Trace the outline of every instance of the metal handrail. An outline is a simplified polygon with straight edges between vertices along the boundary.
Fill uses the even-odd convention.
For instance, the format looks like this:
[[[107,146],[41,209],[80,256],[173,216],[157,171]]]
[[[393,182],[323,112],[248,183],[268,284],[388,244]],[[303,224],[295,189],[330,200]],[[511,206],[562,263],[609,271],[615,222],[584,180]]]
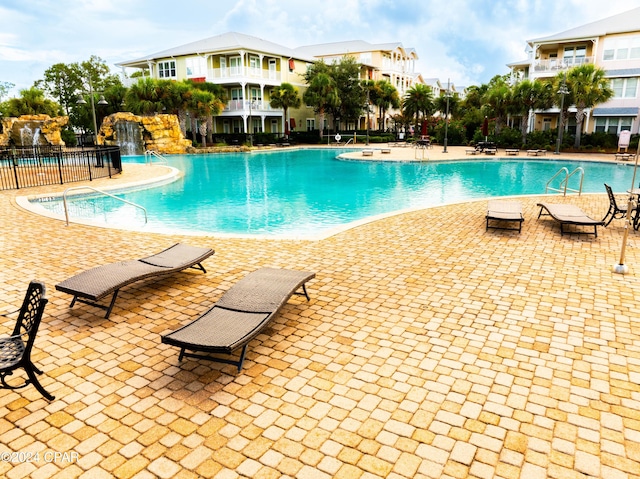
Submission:
[[[164,164],[168,163],[165,157],[164,157],[160,154],[154,150],[146,150],[145,153],[145,164],[152,164],[153,162],[153,157],[154,157],[161,160]]]
[[[566,192],[567,190],[575,193],[581,194],[583,182],[584,175],[584,171],[582,167],[578,167],[575,169],[570,173],[568,175],[565,179],[565,195],[566,197]],[[577,174],[580,173],[580,180],[579,189],[577,190],[569,188],[568,189],[568,185],[570,178],[575,174]]]
[[[576,192],[580,195],[581,194],[584,176],[584,171],[582,167],[576,167],[570,174],[566,167],[562,167],[546,184],[545,192],[546,194],[549,190],[559,192],[566,196],[567,191]],[[568,186],[569,179],[574,175],[580,173],[580,185],[578,190],[570,188]],[[550,186],[551,182],[564,172],[564,178],[559,184],[559,188],[555,188]]]
[[[142,206],[129,201],[118,197],[104,191],[88,186],[80,186],[66,189],[63,194],[63,203],[65,215],[66,222],[66,226],[69,226],[69,218],[67,202],[67,193],[73,190],[88,189],[96,192],[110,197],[135,207],[142,209],[144,213],[145,217],[145,222],[146,224],[148,219],[147,214],[147,210]]]
[[[555,180],[563,171],[565,174],[565,180],[569,173],[567,168],[566,167],[562,167],[547,183],[546,185],[545,192],[546,193],[550,190],[558,192],[564,191],[556,188],[552,188],[550,185],[554,179]],[[562,185],[562,182],[560,182],[560,185]]]

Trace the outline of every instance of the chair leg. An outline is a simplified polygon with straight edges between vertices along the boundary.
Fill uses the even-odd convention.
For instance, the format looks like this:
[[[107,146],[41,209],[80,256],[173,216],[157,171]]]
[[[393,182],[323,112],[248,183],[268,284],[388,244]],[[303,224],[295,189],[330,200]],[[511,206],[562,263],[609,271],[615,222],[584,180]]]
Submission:
[[[36,388],[47,400],[51,401],[55,399],[55,397],[46,391],[37,378],[35,372],[39,371],[33,364],[29,363],[24,368],[30,381]]]

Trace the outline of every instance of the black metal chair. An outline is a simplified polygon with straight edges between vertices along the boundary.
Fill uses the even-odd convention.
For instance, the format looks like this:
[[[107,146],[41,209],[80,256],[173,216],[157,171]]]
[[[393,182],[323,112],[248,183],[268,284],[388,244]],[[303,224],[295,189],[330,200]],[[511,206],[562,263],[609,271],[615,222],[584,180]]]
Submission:
[[[33,363],[30,358],[32,349],[45,307],[48,301],[45,297],[45,286],[41,282],[31,281],[20,309],[8,314],[18,313],[16,324],[11,336],[0,337],[0,388],[11,389],[15,390],[25,387],[29,384],[33,384],[40,393],[49,401],[53,400],[54,396],[48,393],[37,379],[36,374],[43,374]],[[7,377],[12,375],[15,370],[22,368],[26,373],[28,378],[24,380],[23,384],[13,385],[7,384]],[[1,316],[8,316],[6,313]]]
[[[602,221],[604,222],[604,227],[608,226],[613,219],[618,218],[624,218],[627,213],[627,207],[618,207],[616,199],[611,187],[605,183],[604,185],[606,189],[609,198],[610,204],[609,209],[606,214]]]

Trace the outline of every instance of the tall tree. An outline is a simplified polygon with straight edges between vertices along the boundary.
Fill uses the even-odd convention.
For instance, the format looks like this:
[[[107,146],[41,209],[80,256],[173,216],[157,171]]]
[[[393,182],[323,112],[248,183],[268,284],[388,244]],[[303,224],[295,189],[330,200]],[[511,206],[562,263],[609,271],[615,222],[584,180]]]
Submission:
[[[20,98],[11,98],[6,103],[6,115],[16,117],[23,115],[30,115],[45,114],[54,117],[61,115],[60,105],[53,101],[45,98],[44,91],[33,87],[32,88],[20,90]]]
[[[271,92],[270,106],[273,108],[283,108],[284,120],[287,125],[289,121],[287,113],[290,108],[300,108],[302,101],[298,94],[298,92],[292,84],[284,82],[278,87],[274,88]],[[287,136],[288,128],[285,128],[285,139]]]
[[[411,116],[415,118],[415,124],[419,125],[422,120],[426,120],[428,116],[432,115],[434,111],[434,99],[431,87],[423,84],[417,84],[408,90],[403,99],[402,105],[403,113],[407,116]]]
[[[505,76],[498,75],[493,77],[483,98],[485,107],[488,111],[488,116],[493,117],[495,121],[495,127],[496,135],[500,133],[506,121],[509,110],[510,112],[512,97],[511,92],[511,88]]]
[[[330,74],[334,81],[340,101],[338,104],[330,107],[329,112],[333,115],[334,122],[337,117],[346,122],[356,122],[362,116],[366,101],[366,92],[362,87],[362,82],[360,77],[362,66],[353,56],[345,56],[338,62],[334,62],[330,67]]]
[[[48,94],[57,99],[60,104],[64,109],[67,116],[69,116],[78,99],[78,92],[82,90],[82,73],[78,64],[76,63],[71,64],[57,63],[48,68],[44,73],[44,79],[36,81],[34,86],[43,90]]]
[[[577,148],[580,146],[583,121],[586,114],[585,111],[592,108],[598,104],[606,102],[613,97],[614,93],[607,78],[605,70],[596,67],[592,64],[584,64],[573,68],[567,72],[567,85],[572,94],[576,111],[576,133],[574,147]]]
[[[338,107],[340,103],[340,99],[335,81],[331,76],[326,64],[320,61],[313,64],[307,71],[305,75],[305,80],[308,86],[303,95],[303,100],[306,105],[313,107],[314,111],[320,116],[319,132],[321,137],[326,113],[332,109]]]
[[[512,91],[512,99],[510,107],[510,112],[522,117],[521,130],[523,144],[526,144],[527,133],[532,112],[538,109],[545,109],[550,108],[553,104],[552,87],[552,83],[542,81],[525,79],[515,85]]]
[[[221,110],[223,104],[215,97],[215,95],[207,91],[199,89],[194,89],[192,93],[188,107],[194,118],[198,119],[198,128],[204,147],[206,147],[207,125],[207,119],[212,115],[218,114]]]
[[[389,82],[385,80],[378,80],[376,83],[376,89],[377,97],[374,103],[378,106],[380,113],[379,128],[382,130],[385,126],[385,121],[387,113],[391,108],[396,109],[400,107],[401,103],[400,97],[397,89]]]
[[[145,77],[140,79],[127,90],[125,97],[125,102],[128,109],[135,114],[146,115],[150,115],[161,112],[163,107],[162,99],[160,93],[162,91],[158,86],[158,81],[149,77]]]

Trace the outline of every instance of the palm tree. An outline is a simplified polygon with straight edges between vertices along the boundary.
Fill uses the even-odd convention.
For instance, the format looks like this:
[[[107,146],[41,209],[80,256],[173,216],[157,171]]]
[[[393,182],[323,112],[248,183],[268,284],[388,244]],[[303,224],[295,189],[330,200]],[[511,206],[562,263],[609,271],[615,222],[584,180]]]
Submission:
[[[596,67],[592,64],[583,64],[569,70],[567,74],[567,85],[573,96],[574,104],[576,111],[576,133],[574,147],[579,148],[581,140],[582,125],[585,115],[585,111],[592,108],[596,105],[608,101],[614,94],[609,82],[605,77],[606,71]]]
[[[495,120],[495,129],[496,135],[500,133],[505,122],[511,105],[511,88],[504,77],[500,76],[495,76],[490,82],[489,87],[484,96],[485,105],[489,110],[490,114]]]
[[[45,98],[45,94],[43,90],[33,87],[33,88],[20,90],[20,98],[12,98],[7,101],[6,106],[6,115],[15,117],[23,115],[27,115],[46,114],[52,117],[60,116],[61,112],[61,108],[59,104],[51,100]]]
[[[129,88],[125,96],[125,102],[128,109],[134,114],[149,115],[162,111],[163,106],[161,98],[159,96],[158,82],[150,77],[146,77],[140,79]]]
[[[379,112],[378,123],[378,130],[383,131],[385,124],[385,119],[387,111],[392,108],[399,108],[401,101],[397,90],[388,80],[377,80],[371,84],[370,91],[370,102],[377,106]]]
[[[204,148],[206,146],[207,124],[207,120],[209,116],[219,114],[223,106],[223,103],[215,97],[215,95],[207,91],[198,89],[193,89],[188,107],[192,114],[199,122],[198,130],[201,136]]]
[[[422,113],[422,120],[434,112],[434,101],[432,89],[428,86],[423,84],[416,84],[406,93],[402,103],[403,115],[415,117],[415,121],[416,125],[420,124],[420,117]]]
[[[526,144],[527,132],[532,112],[538,109],[545,109],[550,108],[553,104],[553,99],[551,91],[552,83],[525,79],[515,85],[512,91],[512,99],[510,107],[510,112],[514,114],[522,116],[521,131],[523,144]]]
[[[270,106],[273,108],[283,108],[285,125],[289,125],[289,120],[287,114],[289,108],[300,108],[302,101],[298,94],[298,92],[292,84],[284,82],[279,87],[275,88],[271,91],[271,95]],[[288,138],[288,127],[285,127],[285,138]]]
[[[310,82],[308,87],[303,95],[303,99],[306,105],[313,107],[315,112],[320,116],[320,138],[322,135],[325,115],[328,109],[337,107],[340,103],[336,85],[332,77],[327,73],[322,72],[314,75]]]

